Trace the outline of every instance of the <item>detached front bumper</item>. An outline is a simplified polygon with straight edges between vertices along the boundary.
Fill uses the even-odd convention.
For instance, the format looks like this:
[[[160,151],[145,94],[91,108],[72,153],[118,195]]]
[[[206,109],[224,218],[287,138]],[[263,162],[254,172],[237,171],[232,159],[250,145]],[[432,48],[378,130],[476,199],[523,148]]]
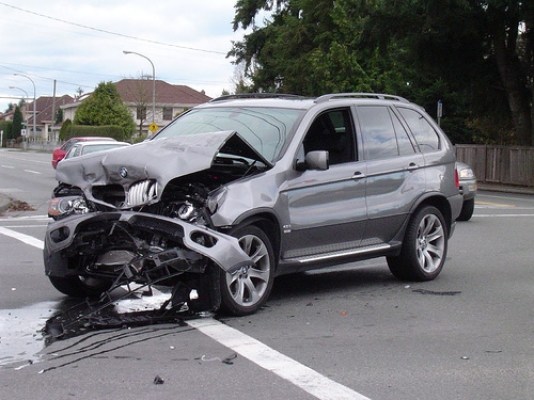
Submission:
[[[89,234],[93,237],[112,234],[113,228],[109,231],[110,226],[126,231],[141,231],[166,237],[174,241],[182,243],[184,248],[195,252],[210,259],[224,271],[232,273],[252,263],[251,259],[240,247],[236,238],[204,227],[190,224],[181,220],[140,212],[98,212],[71,216],[61,220],[51,222],[48,226],[45,239],[45,268],[47,275],[63,275],[65,271],[54,271],[54,263],[46,263],[46,257],[53,259],[59,258],[61,254],[75,254],[83,241],[82,237]],[[104,227],[101,233],[94,228],[100,226]],[[82,243],[87,247],[87,243]]]

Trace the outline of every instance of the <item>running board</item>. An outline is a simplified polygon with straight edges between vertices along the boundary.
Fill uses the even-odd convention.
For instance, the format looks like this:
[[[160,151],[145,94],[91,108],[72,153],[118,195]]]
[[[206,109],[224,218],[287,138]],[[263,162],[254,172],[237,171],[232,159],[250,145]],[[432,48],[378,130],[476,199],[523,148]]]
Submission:
[[[330,260],[338,258],[362,255],[363,256],[369,253],[382,252],[392,249],[392,246],[389,244],[380,244],[378,245],[367,246],[359,248],[343,250],[334,252],[312,255],[286,259],[285,261],[294,261],[302,264],[313,263],[321,261]]]

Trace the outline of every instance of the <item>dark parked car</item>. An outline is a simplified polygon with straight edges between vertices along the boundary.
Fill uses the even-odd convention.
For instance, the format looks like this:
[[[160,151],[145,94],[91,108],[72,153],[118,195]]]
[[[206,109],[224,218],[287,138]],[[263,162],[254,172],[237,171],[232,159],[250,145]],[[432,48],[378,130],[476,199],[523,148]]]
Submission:
[[[55,176],[60,183],[54,190],[48,213],[55,219],[47,228],[44,252],[45,271],[55,288],[71,296],[96,296],[119,285],[134,283],[145,285],[164,285],[172,288],[172,304],[186,306],[192,311],[224,310],[239,316],[255,312],[267,301],[275,276],[385,255],[391,272],[400,279],[424,281],[436,278],[443,268],[451,235],[462,206],[452,144],[435,122],[418,106],[398,96],[363,93],[346,93],[307,98],[297,96],[252,94],[221,97],[185,112],[150,140],[110,152],[91,154],[73,162],[60,163]]]
[[[470,166],[466,164],[461,162],[457,162],[457,169],[459,177],[460,188],[460,192],[463,197],[463,203],[461,212],[457,219],[459,221],[466,221],[470,220],[474,212],[475,198],[477,190],[477,181],[474,173]]]
[[[104,137],[75,137],[69,139],[60,147],[54,149],[52,156],[52,165],[55,170],[59,162],[64,158],[66,154],[74,144],[80,142],[84,141],[97,140],[108,140],[113,141],[116,139]]]

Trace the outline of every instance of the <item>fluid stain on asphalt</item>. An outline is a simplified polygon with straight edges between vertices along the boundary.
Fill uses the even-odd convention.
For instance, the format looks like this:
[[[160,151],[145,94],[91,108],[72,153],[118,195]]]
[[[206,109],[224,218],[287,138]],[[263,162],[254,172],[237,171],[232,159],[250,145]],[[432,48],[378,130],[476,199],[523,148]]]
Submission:
[[[37,353],[45,347],[45,339],[42,330],[51,314],[57,309],[58,302],[43,302],[25,308],[0,310],[0,366],[21,362],[25,362],[32,363],[39,360]]]
[[[160,318],[153,314],[155,308],[164,302],[169,295],[159,292],[149,298],[143,297],[138,297],[123,299],[112,305],[108,309],[89,320],[80,320],[81,323],[73,326],[65,333],[60,321],[65,312],[77,309],[80,315],[85,313],[86,303],[70,299],[60,302],[47,302],[39,303],[23,308],[7,310],[0,310],[0,368],[11,368],[15,365],[29,365],[41,360],[40,352],[49,344],[57,338],[67,338],[82,335],[97,329],[118,328],[156,324],[169,322],[180,325],[186,325],[177,316]]]

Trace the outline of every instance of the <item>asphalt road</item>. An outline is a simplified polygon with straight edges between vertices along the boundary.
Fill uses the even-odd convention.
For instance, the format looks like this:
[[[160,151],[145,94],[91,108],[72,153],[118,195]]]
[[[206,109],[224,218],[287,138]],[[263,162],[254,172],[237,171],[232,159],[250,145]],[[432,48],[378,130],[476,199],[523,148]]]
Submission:
[[[203,318],[180,324],[168,324],[89,332],[81,336],[46,344],[40,331],[46,320],[72,303],[53,288],[44,275],[41,251],[46,224],[46,202],[55,183],[49,154],[0,152],[0,193],[31,204],[35,210],[5,212],[0,218],[0,399],[164,399],[366,399],[378,400],[451,399],[532,399],[534,392],[534,312],[532,308],[534,293],[532,230],[534,222],[534,196],[482,192],[478,194],[473,220],[458,224],[450,245],[447,263],[441,275],[432,282],[414,284],[396,280],[389,272],[384,259],[339,266],[330,270],[282,277],[277,280],[268,305],[255,315],[239,318]],[[158,297],[121,305],[136,308],[147,306]],[[164,383],[154,384],[157,375]]]

